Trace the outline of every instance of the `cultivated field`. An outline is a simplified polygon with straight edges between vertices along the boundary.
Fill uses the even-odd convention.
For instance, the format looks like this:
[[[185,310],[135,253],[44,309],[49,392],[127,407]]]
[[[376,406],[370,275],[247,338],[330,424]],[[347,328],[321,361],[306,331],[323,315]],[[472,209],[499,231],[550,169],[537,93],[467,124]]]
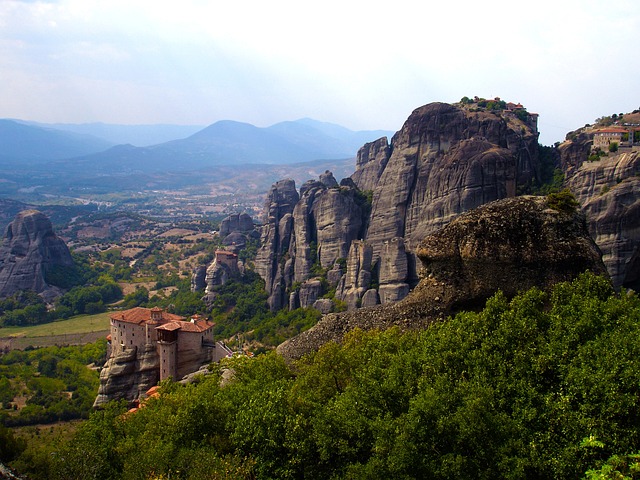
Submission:
[[[29,346],[71,345],[91,343],[98,339],[106,336],[109,331],[109,313],[100,313],[102,314],[77,316],[73,318],[40,325],[24,327],[8,327],[0,328],[0,349],[23,349]]]

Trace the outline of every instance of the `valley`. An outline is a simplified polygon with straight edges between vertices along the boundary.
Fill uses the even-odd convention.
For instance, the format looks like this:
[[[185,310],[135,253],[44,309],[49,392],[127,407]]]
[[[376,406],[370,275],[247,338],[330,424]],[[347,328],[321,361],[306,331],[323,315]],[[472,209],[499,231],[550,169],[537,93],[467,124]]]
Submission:
[[[88,391],[99,385],[101,412],[82,425],[64,449],[71,463],[43,460],[28,468],[23,457],[16,463],[37,476],[49,467],[60,477],[86,475],[86,463],[72,450],[85,443],[107,445],[94,459],[105,479],[143,467],[145,478],[179,468],[172,460],[158,467],[156,446],[145,443],[149,458],[141,460],[122,453],[128,439],[156,438],[144,425],[169,411],[192,428],[171,434],[195,445],[191,450],[172,442],[173,453],[188,458],[196,453],[241,478],[348,478],[367,478],[378,467],[388,476],[448,478],[452,472],[473,477],[475,461],[487,464],[488,456],[503,458],[503,447],[524,438],[541,438],[542,454],[513,445],[510,455],[541,478],[574,476],[633,444],[633,434],[612,439],[605,425],[615,417],[632,426],[633,418],[616,393],[606,399],[618,409],[609,416],[599,415],[600,400],[585,400],[589,388],[579,379],[601,368],[600,355],[593,365],[574,364],[590,346],[621,334],[614,317],[624,310],[625,328],[636,329],[636,295],[618,295],[617,287],[634,288],[637,281],[637,179],[640,162],[633,125],[609,133],[608,117],[569,134],[565,142],[549,148],[538,144],[537,115],[512,102],[464,97],[458,104],[432,103],[414,110],[398,133],[365,143],[353,158],[283,164],[225,164],[193,169],[193,152],[172,170],[150,168],[153,160],[127,165],[128,155],[146,155],[149,150],[125,148],[98,155],[89,169],[88,157],[36,164],[22,171],[9,164],[2,165],[2,221],[9,226],[3,244],[6,264],[19,264],[41,245],[54,245],[49,229],[29,229],[42,214],[33,211],[13,219],[18,211],[34,207],[52,219],[56,236],[70,248],[75,266],[47,278],[64,293],[46,302],[20,291],[0,304],[5,328],[37,322],[50,327],[48,342],[87,343],[81,332],[56,333],[55,327],[90,322],[109,312],[147,311],[188,318],[200,314],[208,332],[235,354],[176,384],[160,382],[160,397],[145,398],[155,366],[151,342],[125,348],[141,337],[132,333],[103,367],[101,378],[87,374],[81,405],[69,410],[64,401],[75,381],[65,376],[63,353],[28,360],[52,379],[28,383],[28,372],[11,377],[3,420],[8,426],[88,416]],[[421,435],[420,445],[436,445],[457,458],[452,467],[443,456],[423,452],[427,464],[402,463],[402,446],[378,419],[382,415],[406,436]],[[491,425],[509,425],[509,433],[498,429],[487,454],[460,430],[455,413],[472,419],[470,428],[491,431]],[[27,334],[6,343],[0,366],[43,344]],[[547,440],[557,433],[524,418],[532,407],[563,427],[567,438]],[[110,431],[126,405],[138,408],[123,423],[128,432],[112,444],[99,432]],[[592,436],[612,445],[606,453],[578,454],[573,446]],[[424,422],[450,421],[443,433],[450,446],[424,433]],[[189,397],[210,416],[200,420],[175,405]],[[561,390],[575,392],[575,404],[558,413],[553,407]],[[104,363],[104,340],[68,349],[91,348],[94,366]],[[604,132],[614,144],[605,151],[593,147],[593,136]],[[496,418],[487,425],[473,415],[475,401],[487,402],[478,410]],[[459,404],[439,386],[451,374]],[[527,384],[512,384],[509,367],[518,370]],[[501,479],[513,466],[485,467]],[[635,347],[625,344],[620,362],[630,361]],[[576,341],[566,346],[564,332],[575,329]],[[583,305],[598,299],[597,315]],[[104,337],[100,321],[88,330]],[[222,423],[231,430],[228,436],[215,433]],[[188,464],[179,465],[191,477],[197,473]],[[52,400],[38,394],[47,383]],[[552,460],[559,450],[568,460],[559,463]],[[118,451],[122,464],[105,460]],[[493,352],[509,352],[507,364]],[[465,345],[460,359],[452,345]],[[171,337],[164,333],[156,340],[162,345]],[[304,422],[302,431],[290,421]],[[315,458],[322,450],[327,460]]]

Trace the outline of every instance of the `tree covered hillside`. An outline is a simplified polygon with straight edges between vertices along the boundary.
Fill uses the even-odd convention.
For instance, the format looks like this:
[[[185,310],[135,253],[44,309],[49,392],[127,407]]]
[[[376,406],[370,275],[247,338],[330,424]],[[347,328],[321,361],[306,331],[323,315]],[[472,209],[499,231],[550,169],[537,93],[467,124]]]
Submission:
[[[401,479],[422,478],[535,479],[583,478],[588,470],[594,479],[606,470],[630,469],[623,455],[603,468],[610,456],[631,454],[640,451],[640,343],[640,298],[629,293],[616,294],[605,279],[586,274],[572,283],[558,284],[549,295],[534,288],[510,301],[498,292],[480,313],[463,313],[420,332],[352,332],[341,345],[331,343],[292,366],[273,352],[255,358],[231,358],[224,366],[236,372],[232,380],[221,387],[217,374],[191,385],[163,384],[160,397],[149,399],[145,407],[129,415],[116,406],[96,413],[83,425],[74,439],[50,458],[47,475],[51,478],[190,478],[326,479],[331,478]]]

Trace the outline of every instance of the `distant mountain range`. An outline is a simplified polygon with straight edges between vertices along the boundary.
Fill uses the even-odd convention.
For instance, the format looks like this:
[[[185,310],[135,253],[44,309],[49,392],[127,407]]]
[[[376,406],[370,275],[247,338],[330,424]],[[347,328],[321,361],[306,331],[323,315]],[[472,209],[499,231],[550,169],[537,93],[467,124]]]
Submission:
[[[192,133],[197,128],[166,125],[150,126],[131,126],[96,124],[74,125],[48,125],[9,120],[0,120],[0,164],[54,162],[50,165],[55,169],[81,169],[86,173],[118,173],[172,171],[187,171],[224,165],[254,164],[288,164],[310,161],[352,158],[363,144],[384,136],[391,136],[393,132],[380,130],[372,131],[352,131],[342,126],[306,119],[284,122],[265,128],[260,128],[247,123],[224,120]],[[191,135],[143,147],[130,144],[114,145],[113,139],[128,137],[134,139],[137,133],[145,144],[149,138],[164,138],[171,133],[176,134],[182,132]],[[104,134],[110,141],[95,134]]]
[[[189,136],[206,127],[203,125],[176,125],[166,124],[144,125],[126,125],[99,123],[73,124],[47,124],[34,122],[18,121],[24,124],[97,137],[107,141],[112,145],[129,144],[141,147],[153,145]]]
[[[53,160],[79,156],[105,150],[114,145],[112,142],[90,135],[58,130],[46,127],[28,125],[11,120],[0,119],[0,164],[44,163]]]

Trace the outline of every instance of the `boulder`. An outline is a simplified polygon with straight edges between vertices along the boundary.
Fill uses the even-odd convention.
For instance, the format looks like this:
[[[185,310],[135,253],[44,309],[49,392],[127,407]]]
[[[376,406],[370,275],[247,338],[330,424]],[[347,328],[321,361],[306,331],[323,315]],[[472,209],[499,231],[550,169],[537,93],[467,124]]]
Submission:
[[[333,301],[329,299],[323,298],[315,301],[312,306],[315,309],[319,311],[323,314],[327,314],[331,312],[333,310],[334,306]]]
[[[368,289],[364,294],[361,301],[361,308],[371,307],[375,306],[381,303],[379,295],[377,289]]]

